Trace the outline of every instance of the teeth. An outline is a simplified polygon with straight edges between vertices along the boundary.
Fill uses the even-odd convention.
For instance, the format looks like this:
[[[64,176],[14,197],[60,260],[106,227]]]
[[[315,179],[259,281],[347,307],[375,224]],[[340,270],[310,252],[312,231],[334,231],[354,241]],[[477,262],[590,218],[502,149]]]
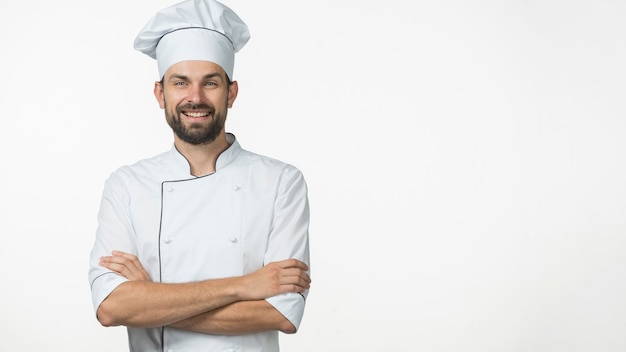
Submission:
[[[206,112],[196,112],[198,113],[191,112],[187,112],[184,114],[190,117],[201,117],[208,116],[208,113]]]

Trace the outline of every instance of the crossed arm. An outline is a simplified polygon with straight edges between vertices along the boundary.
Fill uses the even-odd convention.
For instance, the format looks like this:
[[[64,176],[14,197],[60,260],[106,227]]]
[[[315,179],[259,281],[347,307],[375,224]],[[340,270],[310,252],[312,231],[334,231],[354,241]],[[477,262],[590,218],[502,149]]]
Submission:
[[[97,310],[97,318],[103,326],[123,325],[133,327],[148,327],[169,326],[192,331],[223,335],[236,335],[271,330],[279,330],[286,333],[295,333],[295,327],[281,313],[268,303],[264,299],[280,294],[290,292],[302,293],[310,287],[311,280],[307,272],[308,268],[306,264],[295,259],[290,259],[271,263],[252,273],[244,276],[176,284],[160,283],[152,282],[148,274],[135,255],[117,251],[101,259],[99,264],[130,280],[118,286],[102,303]]]

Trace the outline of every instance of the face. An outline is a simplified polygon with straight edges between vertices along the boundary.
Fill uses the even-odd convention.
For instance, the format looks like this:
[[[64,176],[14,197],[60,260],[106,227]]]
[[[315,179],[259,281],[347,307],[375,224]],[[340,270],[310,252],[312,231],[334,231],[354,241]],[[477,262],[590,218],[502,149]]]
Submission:
[[[162,82],[155,83],[155,94],[161,108],[165,110],[166,120],[178,139],[192,145],[209,144],[225,132],[225,123],[228,109],[231,108],[237,94],[238,89],[237,82],[232,82],[229,86],[226,74],[220,66],[214,63],[206,61],[185,61],[172,65],[166,72]]]

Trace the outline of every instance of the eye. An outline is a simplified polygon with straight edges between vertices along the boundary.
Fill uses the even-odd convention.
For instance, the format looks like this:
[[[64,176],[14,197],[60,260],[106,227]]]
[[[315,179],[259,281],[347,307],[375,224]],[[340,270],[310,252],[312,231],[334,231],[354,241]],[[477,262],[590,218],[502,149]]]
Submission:
[[[174,86],[186,86],[186,82],[182,81],[176,81],[172,84],[174,84]]]
[[[205,83],[205,86],[210,87],[216,87],[217,85],[217,83],[213,81],[209,81]]]

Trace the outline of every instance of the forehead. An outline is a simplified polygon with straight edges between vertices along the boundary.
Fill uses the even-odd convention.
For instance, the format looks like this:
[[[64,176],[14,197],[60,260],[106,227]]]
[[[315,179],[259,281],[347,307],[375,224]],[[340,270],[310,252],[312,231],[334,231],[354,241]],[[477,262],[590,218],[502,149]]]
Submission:
[[[173,76],[184,76],[191,80],[200,80],[209,75],[213,75],[218,74],[222,79],[226,79],[226,74],[222,67],[215,63],[210,61],[192,60],[184,61],[176,63],[169,67],[165,73],[164,78],[166,80]]]

